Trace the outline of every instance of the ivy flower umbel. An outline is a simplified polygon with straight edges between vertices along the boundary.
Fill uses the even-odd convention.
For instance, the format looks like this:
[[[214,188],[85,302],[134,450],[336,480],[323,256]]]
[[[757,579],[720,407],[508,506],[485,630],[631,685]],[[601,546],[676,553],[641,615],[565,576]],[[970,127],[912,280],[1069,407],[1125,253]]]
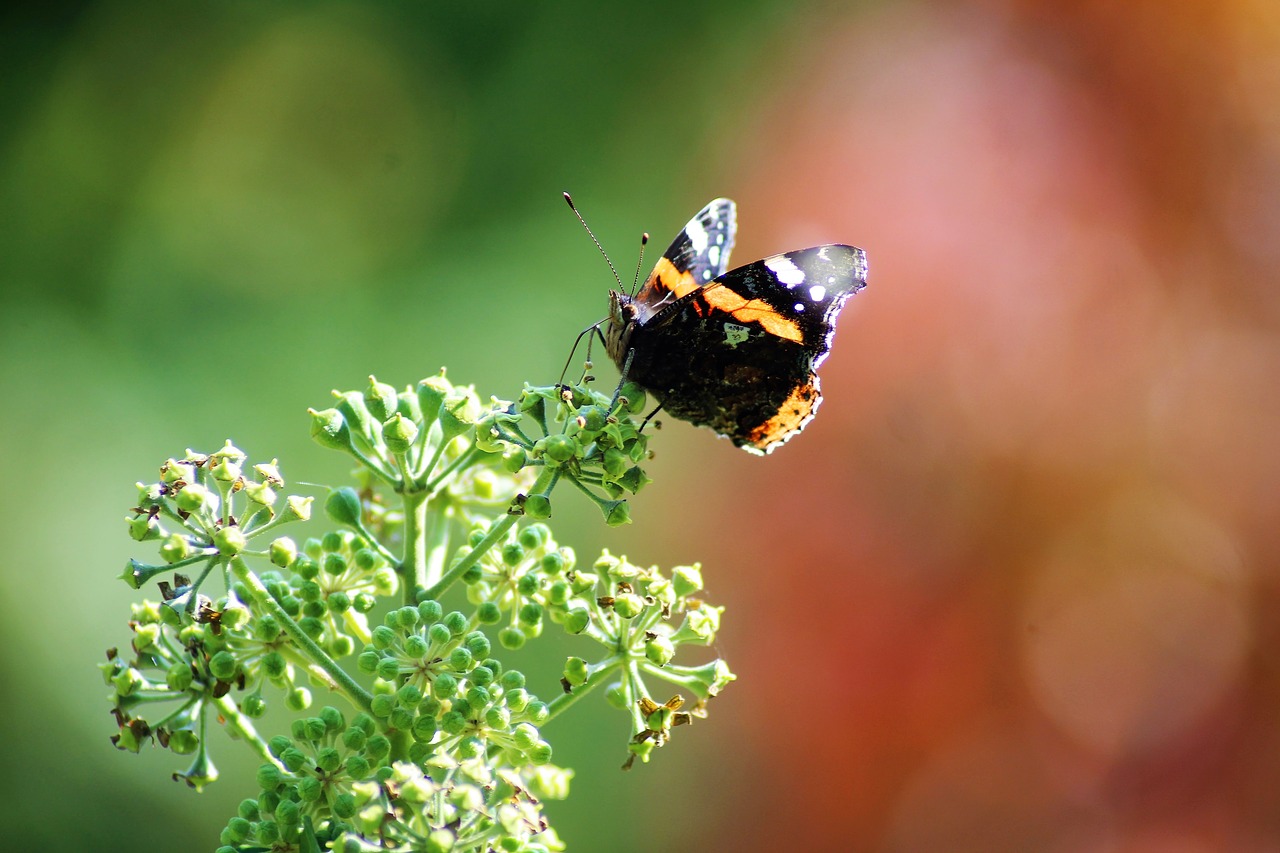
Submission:
[[[457,611],[445,614],[437,601],[425,601],[415,607],[403,607],[388,614],[383,624],[374,630],[371,644],[359,655],[360,670],[376,675],[372,707],[375,718],[385,720],[388,731],[407,733],[412,739],[408,756],[421,761],[443,752],[466,758],[484,756],[511,764],[547,765],[552,748],[541,738],[538,728],[548,717],[547,706],[526,691],[524,675],[514,670],[504,672],[500,661],[490,657],[491,647],[486,635],[476,628],[478,622]]]
[[[257,774],[259,797],[241,803],[236,817],[231,819],[220,837],[223,845],[254,846],[275,850],[303,849],[303,838],[309,830],[321,841],[330,841],[348,830],[356,809],[355,785],[368,780],[389,761],[390,741],[378,732],[372,719],[361,713],[349,723],[337,708],[324,707],[317,716],[293,721],[290,735],[271,738],[270,752],[278,761],[261,765]]]
[[[519,471],[529,466],[541,466],[548,474],[545,489],[528,494],[518,508],[533,519],[547,519],[551,513],[550,492],[557,482],[565,479],[597,505],[609,525],[618,526],[631,520],[624,494],[635,494],[651,480],[637,464],[648,456],[647,439],[630,417],[643,411],[645,396],[640,386],[628,385],[613,399],[582,385],[526,386],[517,402],[505,408],[494,407],[477,425],[477,441],[483,448],[501,453],[507,471]],[[524,428],[529,421],[540,436]]]
[[[459,760],[441,753],[423,764],[397,762],[376,781],[356,786],[358,812],[353,822],[354,830],[332,847],[343,853],[385,853],[389,851],[425,851],[433,853],[462,850],[503,851],[507,853],[552,853],[566,849],[541,812],[541,800],[563,798],[571,771],[542,767],[531,769],[494,768],[479,758]]]
[[[506,649],[521,648],[528,639],[540,636],[553,585],[563,581],[565,572],[573,567],[576,558],[572,549],[558,546],[546,524],[534,523],[517,530],[513,529],[502,542],[490,548],[461,578],[468,586],[468,599],[478,606],[477,617],[482,623],[490,625],[506,620],[506,625],[498,633],[499,642]],[[463,558],[469,549],[484,540],[486,529],[475,529],[471,534],[469,546],[460,552],[457,559]]]
[[[647,762],[654,748],[666,744],[672,727],[706,715],[706,703],[736,677],[720,658],[695,667],[673,663],[681,645],[707,646],[713,643],[723,610],[694,597],[702,588],[701,570],[698,565],[677,567],[668,578],[656,567],[642,568],[605,551],[588,572],[570,571],[566,573],[567,590],[557,586],[551,597],[550,616],[570,633],[588,636],[604,648],[603,656],[593,663],[579,657],[568,658],[562,678],[564,693],[550,704],[553,716],[603,681],[613,678],[605,694],[610,703],[629,712],[633,726],[626,768],[637,758]],[[645,676],[667,682],[694,695],[696,702],[690,711],[681,711],[686,699],[678,694],[660,704],[652,697]]]
[[[158,578],[162,600],[134,606],[130,650],[111,650],[101,671],[112,692],[118,749],[136,751],[148,740],[192,759],[190,768],[174,776],[198,788],[217,779],[207,740],[210,724],[222,726],[260,757],[257,797],[245,800],[222,834],[223,852],[321,850],[475,853],[562,850],[542,811],[542,801],[566,797],[572,772],[555,766],[543,729],[555,716],[597,686],[632,718],[630,750],[643,759],[734,677],[721,661],[689,666],[680,660],[682,645],[710,643],[722,612],[694,598],[702,583],[696,566],[676,568],[670,575],[606,555],[580,571],[573,550],[557,543],[546,523],[555,485],[568,482],[594,502],[610,526],[631,520],[626,499],[649,481],[639,465],[649,454],[635,420],[644,399],[632,388],[609,399],[582,386],[527,386],[517,402],[482,401],[471,387],[453,385],[443,372],[399,391],[373,377],[361,392],[336,392],[332,408],[311,411],[313,436],[321,445],[343,451],[359,464],[355,486],[327,488],[324,515],[339,528],[302,541],[279,535],[278,526],[310,518],[312,498],[287,495],[277,462],[253,464],[229,442],[217,452],[166,460],[156,483],[142,484],[127,528],[133,539],[158,546],[159,562],[130,561],[123,578],[134,588]],[[564,669],[564,693],[548,704],[531,693],[524,674],[502,662],[506,652],[541,636],[548,619],[603,649],[595,662],[571,657]],[[313,689],[351,703],[353,718],[331,707],[293,720],[288,736],[262,737],[253,727],[275,701],[297,716],[311,708]],[[681,692],[660,704],[645,682],[672,681]]]

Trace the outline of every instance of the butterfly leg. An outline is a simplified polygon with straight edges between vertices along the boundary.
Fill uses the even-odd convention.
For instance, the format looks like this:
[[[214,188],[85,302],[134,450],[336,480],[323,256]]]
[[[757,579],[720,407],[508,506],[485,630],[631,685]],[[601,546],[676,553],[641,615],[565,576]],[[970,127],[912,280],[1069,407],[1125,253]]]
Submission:
[[[637,431],[638,433],[642,433],[645,427],[653,417],[657,415],[663,408],[662,404],[658,404],[648,415],[646,415]]]
[[[575,353],[583,337],[593,333],[603,341],[603,334],[600,329],[601,324],[605,322],[605,318],[583,330],[576,338],[565,365],[556,384],[559,389],[564,387],[564,378],[567,373]],[[588,337],[587,360],[590,361],[590,351],[594,338]]]
[[[622,389],[626,383],[627,379],[635,354],[635,349],[629,349],[625,361],[620,372],[620,378],[610,403],[609,410],[611,412],[615,410]]]

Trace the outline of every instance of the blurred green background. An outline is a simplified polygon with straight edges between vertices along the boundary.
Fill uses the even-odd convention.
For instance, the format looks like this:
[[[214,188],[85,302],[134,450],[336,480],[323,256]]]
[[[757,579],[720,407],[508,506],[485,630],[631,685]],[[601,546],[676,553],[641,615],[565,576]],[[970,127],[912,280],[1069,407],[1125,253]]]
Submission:
[[[556,535],[584,555],[603,547],[664,566],[701,559],[712,600],[730,606],[718,648],[741,678],[649,765],[622,774],[626,720],[593,701],[546,728],[559,762],[577,769],[573,798],[548,810],[572,850],[1174,851],[1280,851],[1280,530],[1276,513],[1280,463],[1280,8],[1271,0],[1062,4],[1049,0],[882,3],[153,3],[31,3],[0,13],[0,428],[0,522],[7,559],[0,577],[0,695],[8,728],[0,804],[16,850],[209,850],[254,770],[231,744],[215,753],[224,780],[199,797],[167,777],[178,767],[166,753],[117,754],[96,663],[107,646],[126,643],[129,590],[114,577],[136,549],[120,520],[165,457],[234,441],[256,459],[278,456],[287,479],[337,483],[347,466],[308,441],[305,408],[374,374],[401,386],[448,365],[451,377],[502,397],[556,378],[575,333],[604,314],[611,277],[558,195],[569,189],[626,277],[643,229],[660,250],[702,203],[721,194],[739,201],[738,262],[821,242],[851,242],[869,250],[872,283],[846,307],[825,376],[823,412],[802,436],[763,461],[668,418],[628,529],[606,530],[586,503],[558,502]],[[556,664],[529,660],[535,692],[555,694]]]

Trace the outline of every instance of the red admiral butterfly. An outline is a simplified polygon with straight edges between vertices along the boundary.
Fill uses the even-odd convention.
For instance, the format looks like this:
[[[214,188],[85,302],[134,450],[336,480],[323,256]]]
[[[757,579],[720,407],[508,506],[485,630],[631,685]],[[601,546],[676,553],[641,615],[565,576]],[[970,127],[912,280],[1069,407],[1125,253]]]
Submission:
[[[672,416],[710,428],[748,452],[761,455],[772,451],[801,430],[813,417],[821,400],[819,380],[815,372],[827,355],[833,339],[835,319],[846,299],[866,286],[867,262],[864,250],[841,244],[830,244],[777,255],[725,272],[736,231],[736,206],[730,199],[715,199],[684,227],[634,297],[612,290],[605,346],[624,377],[647,389]]]

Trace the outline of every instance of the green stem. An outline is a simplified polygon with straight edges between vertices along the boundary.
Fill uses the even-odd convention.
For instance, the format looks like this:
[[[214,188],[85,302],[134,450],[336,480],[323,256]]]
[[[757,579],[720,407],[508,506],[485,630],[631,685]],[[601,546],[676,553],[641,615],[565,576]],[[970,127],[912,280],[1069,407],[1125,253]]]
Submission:
[[[413,482],[421,481],[426,478],[435,467],[448,446],[457,437],[456,435],[446,441],[442,436],[434,451],[427,462],[415,475]]]
[[[444,500],[431,501],[428,514],[427,555],[426,559],[425,586],[437,583],[443,574],[449,549],[454,513],[454,505]]]
[[[427,574],[427,553],[426,522],[429,499],[427,492],[414,491],[403,493],[404,513],[404,558],[399,562],[397,571],[400,575],[405,603],[410,604],[414,603],[414,590],[426,586]]]
[[[250,719],[240,711],[238,705],[227,696],[211,700],[227,723],[227,728],[245,741],[261,759],[274,765],[283,772],[289,773],[288,769],[271,753],[267,743],[257,732]]]
[[[270,613],[278,620],[282,628],[299,649],[306,653],[334,682],[356,706],[368,713],[372,714],[371,702],[373,697],[362,687],[316,643],[298,625],[269,592],[258,577],[239,556],[232,559],[231,566],[235,575],[252,593],[256,604]]]
[[[598,663],[582,684],[574,686],[571,693],[563,693],[548,703],[548,722],[575,703],[581,698],[591,692],[602,683],[614,672],[622,666],[626,658],[621,655],[617,655]]]
[[[475,546],[456,564],[442,575],[439,581],[427,588],[423,598],[436,599],[469,569],[495,544],[505,538],[506,533],[517,521],[517,516],[508,514],[494,523],[484,538]]]
[[[436,599],[468,570],[480,560],[488,550],[504,538],[507,532],[518,521],[518,515],[507,514],[493,524],[483,539],[478,543],[455,565],[445,572],[441,578],[426,590],[425,598]],[[556,478],[556,469],[544,468],[530,490],[530,494],[545,494]]]
[[[633,729],[635,734],[641,733],[647,728],[645,719],[640,709],[640,700],[649,696],[635,661],[630,659],[626,667],[626,677],[624,681],[629,700],[629,707],[633,720]]]
[[[475,459],[483,452],[473,445],[449,465],[435,478],[424,486],[424,491],[429,494],[434,494],[448,478],[458,471],[474,463]]]

